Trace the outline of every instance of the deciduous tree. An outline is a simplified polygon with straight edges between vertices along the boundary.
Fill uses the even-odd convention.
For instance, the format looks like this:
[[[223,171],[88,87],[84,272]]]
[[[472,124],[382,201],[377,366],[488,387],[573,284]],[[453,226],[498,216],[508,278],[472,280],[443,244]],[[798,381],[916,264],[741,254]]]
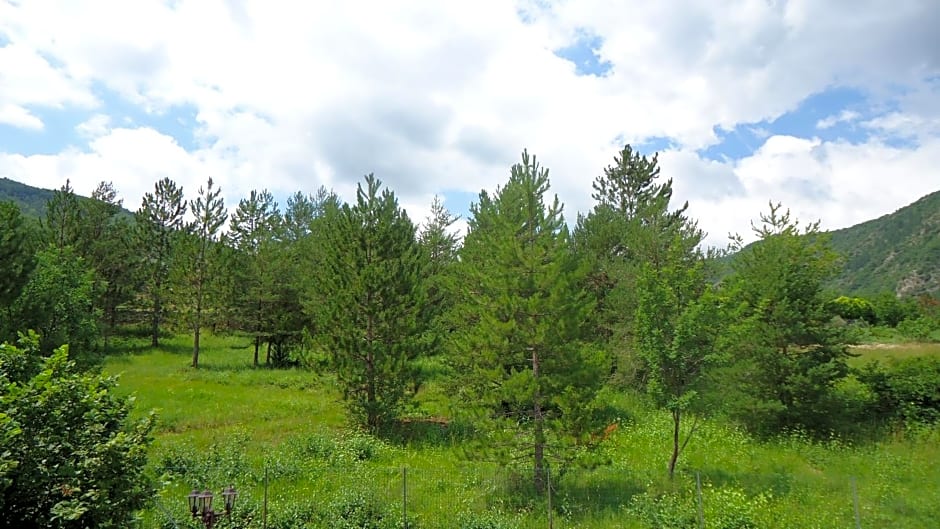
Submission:
[[[0,344],[0,510],[2,527],[79,529],[90,527],[114,529],[133,526],[135,513],[147,504],[154,493],[153,484],[145,472],[147,452],[154,423],[152,414],[141,420],[131,420],[132,399],[114,395],[115,379],[81,372],[68,357],[68,345],[63,345],[47,356],[40,353],[39,336],[31,333],[21,336],[19,346]]]
[[[23,328],[36,330],[41,336],[40,346],[42,351],[47,353],[64,344],[71,344],[73,357],[83,368],[95,364],[100,358],[95,352],[95,343],[98,337],[97,316],[93,304],[93,291],[94,273],[69,245],[59,250],[51,246],[36,253],[36,265],[20,295],[14,303],[12,320]]]
[[[681,244],[671,247],[671,253],[657,267],[650,263],[642,265],[636,286],[638,302],[635,321],[637,353],[643,361],[646,369],[646,389],[656,403],[669,411],[673,420],[672,451],[668,467],[669,477],[673,477],[678,459],[683,449],[694,434],[696,423],[689,429],[684,442],[680,440],[682,419],[695,403],[709,367],[718,363],[720,356],[716,346],[722,321],[717,297],[706,287],[702,254],[687,254]]]

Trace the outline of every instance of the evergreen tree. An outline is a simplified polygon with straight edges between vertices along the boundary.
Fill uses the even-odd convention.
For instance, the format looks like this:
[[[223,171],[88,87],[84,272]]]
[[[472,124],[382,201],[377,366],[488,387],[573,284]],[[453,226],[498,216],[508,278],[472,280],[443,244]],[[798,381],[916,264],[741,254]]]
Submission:
[[[13,319],[12,306],[26,284],[35,265],[34,253],[39,244],[39,234],[22,215],[14,202],[0,202],[0,341],[14,338],[15,332],[23,327]]]
[[[846,360],[849,355],[842,330],[830,325],[831,314],[821,285],[836,272],[837,256],[830,248],[828,235],[820,232],[817,221],[803,228],[778,204],[771,204],[769,213],[761,215],[760,225],[753,227],[760,240],[747,248],[741,248],[740,238],[736,239],[737,255],[733,263],[734,273],[727,281],[727,293],[737,311],[731,317],[725,347],[732,353],[732,364],[724,376],[726,391],[735,393],[727,402],[731,412],[754,431],[767,434],[778,432],[783,428],[801,425],[811,430],[824,432],[832,419],[832,387],[849,373]]]
[[[272,260],[273,272],[273,302],[269,312],[270,316],[269,362],[276,366],[286,365],[303,359],[290,358],[289,348],[300,343],[305,330],[314,331],[314,323],[303,311],[303,297],[313,274],[322,269],[320,263],[320,250],[315,243],[316,239],[315,232],[322,228],[327,211],[335,211],[340,207],[339,198],[322,186],[314,194],[306,195],[298,192],[288,198],[277,243],[274,247]]]
[[[129,219],[122,215],[122,201],[117,198],[117,192],[111,182],[101,182],[92,193],[91,199],[82,202],[82,220],[79,239],[76,249],[94,271],[93,299],[96,310],[100,311],[105,331],[105,343],[107,348],[108,337],[116,325],[118,307],[132,298],[137,286],[140,261],[133,245],[132,228]]]
[[[50,244],[57,248],[63,248],[67,246],[75,246],[81,239],[82,222],[83,212],[79,200],[68,179],[65,184],[58,190],[54,191],[53,196],[46,204],[46,215],[45,230]]]
[[[204,322],[204,311],[208,301],[212,298],[213,288],[217,275],[221,272],[218,239],[220,230],[226,221],[227,216],[220,188],[214,186],[211,176],[205,188],[200,186],[196,199],[190,201],[189,206],[195,219],[187,226],[187,242],[183,261],[182,279],[184,295],[182,304],[186,307],[193,332],[193,348],[192,367],[198,367],[201,329]]]
[[[549,189],[548,171],[538,166],[536,159],[524,151],[521,163],[513,166],[508,183],[493,196],[481,191],[479,202],[471,206],[469,230],[461,250],[459,285],[463,286],[456,316],[462,323],[454,333],[456,388],[459,401],[474,409],[478,425],[491,433],[486,450],[494,450],[504,463],[521,456],[529,457],[534,469],[534,485],[541,490],[550,461],[565,462],[573,460],[574,448],[587,445],[597,424],[594,404],[607,370],[605,356],[584,342],[585,326],[593,302],[580,287],[586,271],[570,249],[567,230],[557,198],[547,204],[545,196]]]
[[[159,337],[160,325],[164,318],[164,304],[170,293],[168,281],[179,233],[183,226],[183,218],[186,212],[187,205],[183,197],[183,189],[169,178],[164,178],[155,184],[154,192],[145,194],[140,208],[136,214],[136,247],[143,257],[144,289],[148,299],[151,327],[151,344],[155,347],[159,345]]]
[[[424,277],[426,285],[427,301],[424,306],[425,318],[431,323],[425,338],[426,349],[431,355],[439,352],[444,339],[456,323],[449,320],[456,297],[455,277],[454,273],[458,258],[459,240],[457,234],[450,229],[458,219],[445,208],[439,197],[435,196],[431,206],[431,212],[420,231],[418,240],[422,255],[426,262]],[[425,376],[421,371],[415,371],[414,393],[420,388]]]
[[[658,269],[675,251],[691,256],[705,236],[695,223],[685,215],[687,204],[671,211],[672,179],[661,181],[657,154],[650,157],[642,155],[626,145],[593,184],[595,205],[588,215],[579,217],[573,240],[578,251],[591,262],[592,271],[583,285],[598,298],[598,307],[594,314],[595,339],[607,346],[617,359],[620,371],[644,369],[632,353],[635,342],[634,318],[637,307],[636,284],[641,268],[648,264]]]
[[[391,191],[383,188],[381,182],[370,173],[358,187],[356,204],[326,214],[324,227],[317,235],[322,267],[310,286],[305,304],[307,311],[317,323],[317,337],[329,355],[351,415],[375,432],[396,417],[407,395],[405,385],[411,377],[412,362],[421,352],[421,340],[428,324],[422,317],[425,300],[422,282],[423,262],[415,235],[415,228]]]
[[[245,328],[254,337],[254,365],[258,365],[258,357],[261,344],[270,337],[270,309],[275,300],[274,283],[276,279],[273,258],[281,222],[278,206],[270,192],[252,190],[248,198],[241,200],[232,216],[230,238],[233,245],[237,252],[238,291],[235,298],[236,311]]]

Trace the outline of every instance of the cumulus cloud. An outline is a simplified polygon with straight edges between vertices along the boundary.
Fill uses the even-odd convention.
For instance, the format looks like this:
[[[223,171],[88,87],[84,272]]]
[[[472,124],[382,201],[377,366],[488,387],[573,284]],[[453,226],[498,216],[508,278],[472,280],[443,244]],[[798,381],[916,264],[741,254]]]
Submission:
[[[844,110],[836,115],[832,115],[817,121],[816,128],[821,129],[829,129],[841,123],[849,123],[857,120],[862,116],[858,112],[850,110]]]
[[[665,152],[662,158],[663,172],[675,176],[675,201],[690,201],[689,211],[708,232],[707,244],[720,247],[726,244],[728,234],[739,234],[748,242],[756,238],[749,225],[767,211],[769,202],[780,203],[791,210],[793,215],[805,223],[820,221],[822,228],[828,230],[843,228],[893,212],[920,197],[937,190],[936,167],[940,166],[940,137],[917,148],[893,146],[876,138],[864,143],[832,142],[783,136],[772,136],[752,155],[736,161],[717,162],[701,158],[690,152]],[[731,182],[735,189],[704,199],[700,186],[711,182]]]
[[[78,108],[97,113],[76,129],[86,143],[51,156],[0,153],[0,174],[54,188],[69,178],[86,193],[101,179],[115,180],[128,205],[136,205],[157,178],[169,176],[192,191],[212,175],[232,204],[253,188],[267,188],[280,196],[325,185],[351,200],[361,175],[372,171],[395,190],[416,221],[422,220],[433,195],[445,191],[474,192],[501,184],[524,147],[552,169],[553,188],[567,204],[566,217],[590,209],[591,182],[622,145],[666,137],[672,147],[661,155],[664,176],[674,176],[678,198],[687,199],[708,232],[742,231],[770,199],[779,199],[834,226],[879,214],[930,191],[927,162],[937,158],[940,7],[931,2],[764,0],[625,2],[590,0],[551,2],[290,2],[286,0],[106,0],[94,3],[34,0],[0,4],[0,32],[9,42],[0,49],[0,122],[23,128],[41,128],[40,108]],[[808,97],[839,85],[855,88],[884,111],[865,117],[872,139],[857,145],[781,135],[760,125],[795,109]],[[99,97],[104,89],[155,119],[183,108],[194,110],[193,146],[136,119],[131,127]],[[741,126],[754,130],[762,146],[743,159],[707,160],[699,152],[720,140],[716,132]],[[591,34],[598,60],[611,68],[603,77],[578,75],[577,66],[553,53],[581,40]],[[846,111],[819,120],[819,129],[863,118]],[[900,148],[887,139],[906,134],[917,139]]]

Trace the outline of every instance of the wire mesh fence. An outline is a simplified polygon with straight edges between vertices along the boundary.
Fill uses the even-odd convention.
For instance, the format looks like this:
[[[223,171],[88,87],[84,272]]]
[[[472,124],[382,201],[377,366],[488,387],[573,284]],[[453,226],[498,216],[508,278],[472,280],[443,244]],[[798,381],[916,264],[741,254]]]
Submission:
[[[540,481],[532,470],[461,468],[386,467],[373,465],[354,465],[346,467],[323,466],[309,468],[301,474],[287,476],[275,466],[231,478],[231,482],[197,483],[184,472],[165,472],[162,491],[140,522],[141,529],[205,527],[189,515],[187,495],[193,487],[221,489],[232,484],[239,492],[232,515],[220,517],[213,527],[281,529],[294,528],[496,529],[625,527],[728,528],[779,527],[861,527],[867,515],[870,527],[883,526],[876,507],[866,496],[866,487],[852,479],[845,483],[832,483],[830,504],[825,513],[799,510],[801,488],[781,475],[755,476],[754,483],[765,482],[758,493],[731,482],[720,473],[684,472],[669,480],[650,481],[649,477],[633,475],[629,470],[608,468],[546,472]],[[782,503],[779,496],[784,492],[793,497]]]

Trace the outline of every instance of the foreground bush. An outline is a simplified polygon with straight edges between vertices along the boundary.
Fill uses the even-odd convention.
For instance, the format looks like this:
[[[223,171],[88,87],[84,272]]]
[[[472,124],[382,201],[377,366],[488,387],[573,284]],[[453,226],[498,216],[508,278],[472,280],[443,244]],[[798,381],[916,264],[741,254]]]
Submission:
[[[133,401],[113,395],[114,379],[80,372],[68,356],[68,346],[59,347],[48,359],[39,355],[39,337],[32,333],[21,337],[18,347],[8,344],[0,345],[0,527],[35,528],[120,528],[130,526],[137,511],[143,508],[153,495],[153,488],[143,473],[154,420],[152,416],[134,424],[129,419]]]

